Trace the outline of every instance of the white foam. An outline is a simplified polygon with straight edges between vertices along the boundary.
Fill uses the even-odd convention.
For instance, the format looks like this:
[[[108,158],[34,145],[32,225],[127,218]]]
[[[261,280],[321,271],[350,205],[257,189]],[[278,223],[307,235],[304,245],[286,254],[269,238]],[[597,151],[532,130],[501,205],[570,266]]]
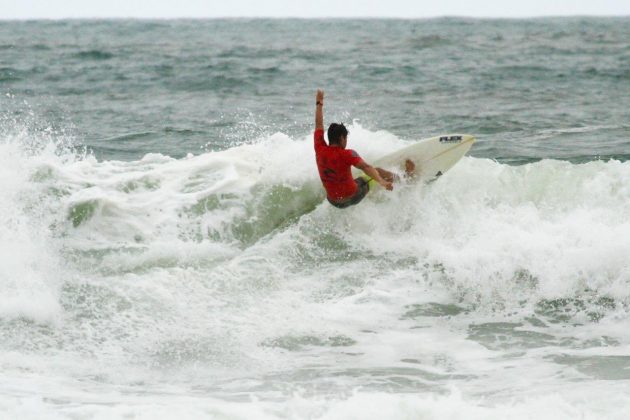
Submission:
[[[448,395],[426,395],[355,392],[346,398],[310,398],[296,395],[284,402],[269,402],[254,400],[243,402],[231,402],[214,399],[173,395],[151,396],[130,396],[111,394],[98,396],[74,395],[74,402],[62,399],[53,403],[40,397],[27,397],[14,400],[0,399],[0,405],[7,418],[34,419],[48,418],[57,419],[91,418],[96,419],[117,419],[130,418],[164,420],[187,418],[232,419],[297,419],[329,420],[346,419],[368,420],[391,419],[471,419],[475,420],[510,419],[572,420],[577,418],[589,420],[602,419],[625,419],[625,413],[619,407],[628,405],[628,397],[618,392],[611,395],[605,387],[589,391],[584,387],[573,386],[571,390],[547,395],[527,396],[500,403],[476,399],[466,398],[454,387]],[[616,406],[611,406],[613,400]]]
[[[45,198],[41,191],[31,183],[36,168],[22,146],[25,133],[20,133],[0,141],[0,189],[2,196],[0,203],[0,286],[0,317],[6,319],[25,318],[38,322],[53,322],[58,319],[61,309],[58,302],[59,270],[54,251],[51,247],[46,215],[38,200]]]
[[[65,284],[65,319],[42,342],[33,344],[33,351],[5,359],[6,384],[25,387],[0,400],[0,406],[9,417],[172,418],[176,416],[230,418],[526,418],[596,418],[616,413],[593,399],[580,387],[565,389],[585,374],[552,361],[559,352],[580,356],[621,355],[630,343],[625,306],[618,304],[599,324],[539,327],[542,334],[585,341],[610,336],[620,343],[613,349],[569,349],[553,343],[532,348],[516,343],[514,349],[491,348],[469,337],[471,325],[500,321],[520,321],[543,299],[601,296],[627,302],[628,256],[630,249],[630,164],[611,161],[576,165],[555,160],[513,167],[485,159],[466,158],[436,182],[428,185],[397,185],[395,192],[375,191],[358,206],[341,211],[324,202],[316,172],[311,134],[297,140],[277,133],[258,142],[178,160],[154,153],[132,162],[74,159],[53,149],[26,154],[17,140],[0,143],[0,182],[7,197],[0,205],[0,217],[15,222],[0,225],[2,290],[0,316],[50,322],[60,316],[60,284]],[[373,133],[355,124],[351,129],[350,145],[368,160],[407,144],[386,131]],[[405,315],[417,305],[439,302],[458,305],[470,312],[455,316],[417,317]],[[622,408],[630,406],[623,392],[594,380],[597,395],[613,395]],[[208,383],[217,384],[228,399],[251,395],[252,402],[223,402]],[[453,381],[460,391],[441,395]],[[291,392],[304,388],[305,396],[290,396]],[[148,383],[169,388],[147,390]],[[26,367],[33,377],[19,376]]]
[[[350,222],[356,229],[347,238],[377,254],[392,254],[420,257],[432,264],[441,264],[450,278],[463,289],[472,290],[490,300],[500,297],[507,301],[524,275],[534,277],[536,298],[549,298],[571,295],[587,287],[623,299],[629,295],[620,284],[625,283],[630,273],[626,256],[630,254],[630,224],[627,217],[630,212],[630,164],[615,162],[594,162],[578,165],[555,161],[547,161],[516,167],[505,166],[488,160],[467,158],[436,183],[424,187],[404,188],[388,200],[356,208],[339,215],[340,222],[334,226],[339,232]]]

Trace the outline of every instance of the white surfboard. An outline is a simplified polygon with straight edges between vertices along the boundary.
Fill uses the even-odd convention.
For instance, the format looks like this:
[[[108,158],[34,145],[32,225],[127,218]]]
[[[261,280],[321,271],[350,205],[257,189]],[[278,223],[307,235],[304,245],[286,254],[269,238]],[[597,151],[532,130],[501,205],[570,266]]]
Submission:
[[[416,165],[415,173],[417,178],[424,182],[432,180],[442,175],[452,167],[469,151],[475,140],[475,136],[463,134],[450,134],[420,140],[416,143],[385,156],[373,162],[368,162],[374,166],[389,170],[395,173],[404,173],[405,159],[411,159]],[[360,174],[367,179],[370,179],[360,171],[353,169],[356,173],[355,177]],[[370,188],[377,182],[370,180]]]

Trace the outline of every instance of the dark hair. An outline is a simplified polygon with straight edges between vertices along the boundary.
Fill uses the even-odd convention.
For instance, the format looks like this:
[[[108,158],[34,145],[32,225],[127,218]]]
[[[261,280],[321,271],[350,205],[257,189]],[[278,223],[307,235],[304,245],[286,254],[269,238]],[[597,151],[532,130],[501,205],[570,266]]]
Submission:
[[[333,122],[329,127],[327,133],[328,135],[329,145],[337,145],[341,144],[341,138],[348,135],[348,131],[346,127],[342,123],[338,124]]]

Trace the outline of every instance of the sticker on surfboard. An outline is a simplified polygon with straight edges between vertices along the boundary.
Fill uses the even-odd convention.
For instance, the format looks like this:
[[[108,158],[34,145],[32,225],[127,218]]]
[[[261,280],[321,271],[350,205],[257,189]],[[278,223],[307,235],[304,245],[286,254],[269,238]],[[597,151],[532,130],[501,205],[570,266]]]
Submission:
[[[458,143],[462,141],[463,137],[464,136],[458,135],[454,135],[456,136],[443,136],[439,137],[439,141],[442,143]]]

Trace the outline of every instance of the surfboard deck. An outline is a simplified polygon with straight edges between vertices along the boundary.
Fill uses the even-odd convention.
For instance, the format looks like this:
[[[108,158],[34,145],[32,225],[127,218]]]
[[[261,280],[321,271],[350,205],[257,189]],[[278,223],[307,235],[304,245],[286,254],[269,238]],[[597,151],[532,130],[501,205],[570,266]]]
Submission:
[[[420,140],[415,143],[369,163],[376,167],[380,167],[398,174],[403,174],[406,159],[412,160],[416,165],[414,178],[422,182],[427,182],[435,179],[442,175],[456,164],[471,148],[475,140],[475,136],[464,134],[448,134]],[[360,176],[367,180],[371,189],[379,184],[358,170],[354,169],[355,176]]]

